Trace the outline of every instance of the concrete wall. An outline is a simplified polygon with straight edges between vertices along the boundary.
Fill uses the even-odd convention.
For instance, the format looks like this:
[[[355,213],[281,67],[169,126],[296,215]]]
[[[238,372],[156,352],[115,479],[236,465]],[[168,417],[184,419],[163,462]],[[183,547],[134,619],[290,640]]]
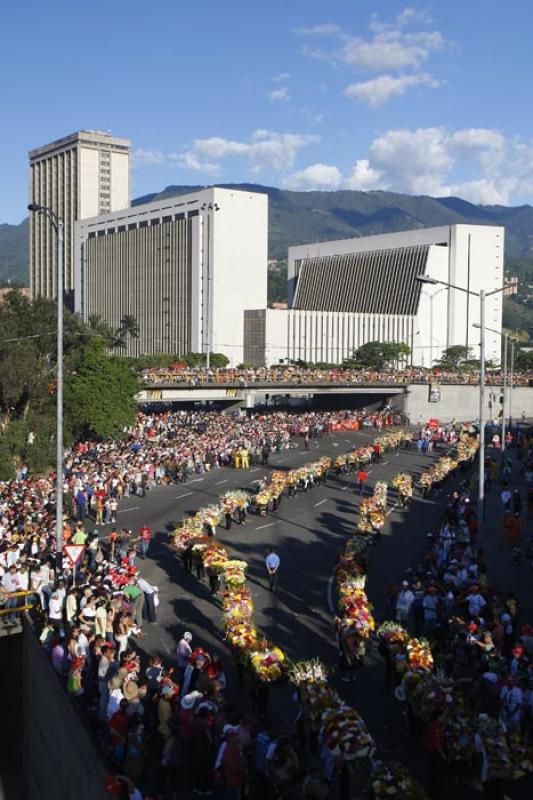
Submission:
[[[479,386],[447,385],[440,384],[441,399],[437,402],[429,402],[429,385],[410,385],[404,399],[404,409],[413,423],[424,422],[431,418],[438,418],[445,423],[455,419],[459,421],[473,421],[479,417]],[[514,387],[513,392],[511,411],[513,419],[520,419],[523,410],[530,419],[533,415],[533,389],[528,387]],[[485,417],[487,421],[497,418],[501,410],[500,397],[502,393],[501,387],[487,386],[485,394]],[[399,398],[394,401],[395,405],[400,402]],[[492,409],[488,405],[492,401]]]
[[[25,758],[24,769],[24,800],[51,800],[56,797],[65,800],[104,800],[109,797],[104,787],[106,772],[89,732],[39,644],[29,624],[25,622],[23,641],[23,655],[22,686],[11,688],[21,694],[23,710],[24,740],[22,750]]]

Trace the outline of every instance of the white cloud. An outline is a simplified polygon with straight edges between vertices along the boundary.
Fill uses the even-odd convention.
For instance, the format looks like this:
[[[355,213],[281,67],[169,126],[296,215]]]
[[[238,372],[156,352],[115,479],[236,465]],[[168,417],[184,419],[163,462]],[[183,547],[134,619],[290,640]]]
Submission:
[[[285,102],[290,100],[290,95],[288,87],[284,86],[268,92],[268,96],[272,102]]]
[[[194,152],[188,151],[180,154],[170,154],[170,159],[178,163],[182,167],[189,170],[203,172],[212,175],[219,175],[221,172],[221,168],[219,164],[200,159]]]
[[[340,60],[349,65],[371,71],[417,69],[427,60],[432,52],[444,47],[444,39],[438,31],[428,32],[423,31],[408,33],[399,29],[377,33],[371,40],[366,40],[360,37],[347,37],[338,53]]]
[[[163,165],[166,161],[166,156],[161,150],[147,150],[140,148],[136,148],[132,154],[132,167],[148,165]]]
[[[339,188],[341,181],[341,172],[337,167],[320,163],[315,163],[305,168],[286,177],[283,181],[283,187],[296,190],[331,190]]]
[[[251,170],[256,174],[265,168],[278,172],[283,172],[293,167],[296,157],[303,148],[320,140],[320,136],[309,134],[279,133],[268,130],[261,129],[255,131],[248,141],[231,140],[220,137],[215,137],[194,140],[192,147],[184,153],[184,157],[197,159],[202,163],[206,162],[221,169],[220,160],[230,157],[243,157],[249,162]]]
[[[372,167],[368,159],[359,159],[356,162],[351,173],[344,182],[344,188],[361,191],[368,191],[386,188],[386,186],[383,182],[383,173],[379,170]]]
[[[350,84],[344,91],[345,95],[374,108],[388,101],[391,97],[403,95],[412,86],[426,86],[430,88],[436,88],[440,86],[440,82],[427,73],[398,76],[384,75],[367,81]]]
[[[303,28],[295,29],[294,33],[301,36],[335,36],[343,32],[339,24],[329,23],[321,24],[307,28]]]
[[[291,74],[287,72],[283,72],[276,75],[276,76],[272,77],[272,81],[275,83],[283,83],[287,81],[291,76]]]

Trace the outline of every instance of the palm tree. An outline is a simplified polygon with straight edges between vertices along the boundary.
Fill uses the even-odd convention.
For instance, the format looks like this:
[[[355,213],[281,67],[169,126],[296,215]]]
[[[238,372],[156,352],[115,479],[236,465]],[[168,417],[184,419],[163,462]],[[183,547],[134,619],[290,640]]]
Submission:
[[[140,330],[135,316],[131,315],[124,315],[121,319],[119,327],[114,334],[115,341],[114,346],[122,348],[125,347],[125,340],[128,336],[135,339],[139,338]]]

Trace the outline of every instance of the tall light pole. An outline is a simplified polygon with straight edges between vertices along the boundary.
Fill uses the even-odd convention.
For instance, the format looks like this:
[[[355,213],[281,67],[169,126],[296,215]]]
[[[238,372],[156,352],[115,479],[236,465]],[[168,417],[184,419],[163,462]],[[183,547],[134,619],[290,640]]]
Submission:
[[[64,223],[62,218],[49,208],[33,203],[28,205],[28,211],[47,216],[57,235],[57,276],[56,280],[57,296],[57,375],[56,398],[56,575],[61,573],[63,557],[63,511],[64,489],[63,460],[63,387],[64,382],[63,373],[63,328],[64,306],[64,268],[63,264],[64,246]]]
[[[206,288],[204,291],[202,335],[203,342],[202,350],[205,344],[206,352],[206,369],[210,369],[211,335],[211,294],[210,289],[211,279],[210,270],[211,266],[210,261],[211,237],[211,215],[220,210],[218,203],[202,203],[201,210],[205,213],[201,216],[207,217],[207,245],[205,249],[207,253],[206,264]]]
[[[511,398],[513,385],[514,357],[514,351],[516,339],[505,332],[502,334],[501,332],[486,326],[485,329],[502,337],[504,341],[503,376],[503,388],[502,419],[502,440],[501,444],[502,460],[506,447],[506,443],[505,439],[507,424],[507,416],[509,419],[509,429],[511,426]],[[508,383],[507,379],[508,367],[508,348],[509,340],[511,343],[511,367],[510,380],[509,405],[507,405],[507,395]],[[480,324],[474,323],[472,327],[480,328]]]
[[[479,297],[480,307],[480,370],[479,393],[479,473],[478,502],[478,528],[481,533],[484,520],[485,482],[485,415],[484,411],[485,393],[485,307],[486,297],[503,291],[508,287],[505,285],[490,292],[482,289],[478,292],[443,281],[422,274],[415,277],[419,282],[432,285],[441,285],[451,289],[455,289],[469,295]]]

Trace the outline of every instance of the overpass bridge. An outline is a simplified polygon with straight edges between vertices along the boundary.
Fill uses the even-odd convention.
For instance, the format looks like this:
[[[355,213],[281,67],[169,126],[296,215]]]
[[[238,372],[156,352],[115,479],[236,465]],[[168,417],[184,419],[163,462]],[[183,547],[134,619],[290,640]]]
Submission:
[[[200,384],[144,384],[137,396],[139,404],[149,404],[195,402],[216,402],[251,408],[266,397],[283,397],[296,398],[346,396],[372,396],[376,400],[396,394],[405,394],[407,384],[399,384],[301,383],[261,383],[245,384],[241,383],[221,384],[208,382]]]
[[[342,408],[343,399],[347,407],[370,406],[391,397],[393,407],[406,413],[414,423],[424,422],[431,418],[437,418],[445,422],[455,419],[469,421],[479,418],[479,388],[477,384],[449,383],[435,384],[409,383],[296,383],[223,383],[207,382],[199,384],[158,383],[142,385],[137,397],[138,403],[144,405],[174,403],[216,402],[227,407],[253,408],[267,397],[271,399],[276,397],[322,399],[327,405]],[[509,395],[514,417],[519,418],[524,414],[529,418],[533,417],[533,387],[515,386]],[[485,392],[485,416],[486,420],[497,419],[501,411],[500,398],[503,390],[501,386],[488,385]]]

